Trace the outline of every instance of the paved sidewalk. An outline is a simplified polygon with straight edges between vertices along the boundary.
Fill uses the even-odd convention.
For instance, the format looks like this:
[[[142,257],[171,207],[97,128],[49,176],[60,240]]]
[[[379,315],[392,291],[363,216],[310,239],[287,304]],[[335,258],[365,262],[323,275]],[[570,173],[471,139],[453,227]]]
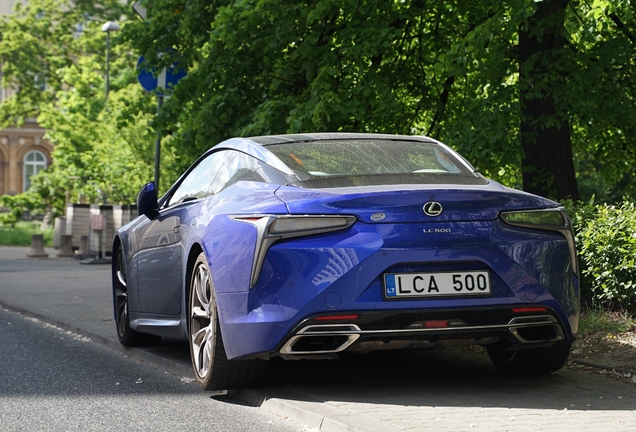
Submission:
[[[230,393],[234,397],[296,421],[312,431],[524,431],[534,430],[621,431],[636,431],[636,384],[627,384],[589,372],[564,369],[557,374],[531,378],[509,378],[496,373],[486,356],[458,348],[454,349],[434,349],[410,352],[386,352],[334,361],[271,361],[263,387]],[[0,306],[89,337],[94,341],[123,352],[136,359],[152,363],[182,376],[192,377],[186,344],[169,341],[154,349],[126,349],[117,342],[114,326],[110,285],[110,265],[81,265],[74,259],[55,257],[55,251],[48,250],[50,258],[38,260],[26,259],[27,248],[0,247]]]

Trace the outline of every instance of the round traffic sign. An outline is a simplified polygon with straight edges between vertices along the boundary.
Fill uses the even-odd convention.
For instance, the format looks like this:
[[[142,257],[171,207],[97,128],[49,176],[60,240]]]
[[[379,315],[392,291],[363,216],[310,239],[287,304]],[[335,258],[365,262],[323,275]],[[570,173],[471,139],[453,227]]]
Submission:
[[[172,64],[171,66],[164,68],[157,74],[154,69],[141,69],[141,66],[145,60],[143,56],[140,56],[137,63],[137,70],[139,71],[138,80],[144,89],[149,92],[153,92],[158,96],[165,96],[170,93],[172,89],[177,83],[177,82],[187,74],[184,69],[179,68],[177,64]]]

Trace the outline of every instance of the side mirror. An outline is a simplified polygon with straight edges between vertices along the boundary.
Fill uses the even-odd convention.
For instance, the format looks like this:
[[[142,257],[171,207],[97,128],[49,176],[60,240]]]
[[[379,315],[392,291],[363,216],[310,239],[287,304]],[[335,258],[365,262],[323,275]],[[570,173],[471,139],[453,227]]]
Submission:
[[[158,215],[158,203],[157,194],[154,182],[149,182],[142,187],[138,195],[137,200],[137,204],[138,214],[147,216],[150,219],[152,219]]]

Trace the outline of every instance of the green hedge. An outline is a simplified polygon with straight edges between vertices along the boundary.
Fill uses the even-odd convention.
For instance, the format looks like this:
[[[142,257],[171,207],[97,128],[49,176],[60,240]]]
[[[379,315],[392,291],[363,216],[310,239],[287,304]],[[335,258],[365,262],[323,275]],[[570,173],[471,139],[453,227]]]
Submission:
[[[626,200],[616,205],[588,203],[565,203],[570,215],[575,229],[581,274],[581,292],[583,301],[589,306],[609,308],[616,310],[636,311],[636,205],[632,202]]]
[[[11,226],[7,226],[0,223],[0,245],[21,246],[31,246],[31,238],[33,234],[43,234],[45,246],[49,247],[52,245],[53,233],[53,228],[49,226],[49,227],[43,229],[41,222],[32,222],[20,221]]]

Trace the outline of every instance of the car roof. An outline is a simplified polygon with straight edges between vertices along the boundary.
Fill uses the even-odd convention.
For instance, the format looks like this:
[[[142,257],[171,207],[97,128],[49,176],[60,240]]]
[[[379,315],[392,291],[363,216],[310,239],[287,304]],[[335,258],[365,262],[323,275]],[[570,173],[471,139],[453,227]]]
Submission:
[[[304,142],[324,140],[347,140],[370,139],[396,140],[403,141],[415,141],[437,143],[437,141],[425,136],[415,136],[399,135],[383,134],[361,133],[316,133],[296,134],[276,135],[248,137],[247,139],[264,146],[276,144],[296,142]]]
[[[293,171],[269,151],[263,150],[269,145],[318,141],[333,140],[345,141],[350,140],[368,140],[375,139],[401,141],[409,141],[433,143],[445,148],[458,157],[472,172],[476,169],[461,155],[446,145],[436,140],[426,136],[408,135],[375,134],[371,133],[349,133],[339,132],[337,133],[320,133],[290,134],[248,137],[244,138],[237,137],[228,139],[220,143],[208,150],[206,154],[213,151],[223,149],[229,149],[238,150],[251,155],[267,163],[288,174],[293,174]]]

